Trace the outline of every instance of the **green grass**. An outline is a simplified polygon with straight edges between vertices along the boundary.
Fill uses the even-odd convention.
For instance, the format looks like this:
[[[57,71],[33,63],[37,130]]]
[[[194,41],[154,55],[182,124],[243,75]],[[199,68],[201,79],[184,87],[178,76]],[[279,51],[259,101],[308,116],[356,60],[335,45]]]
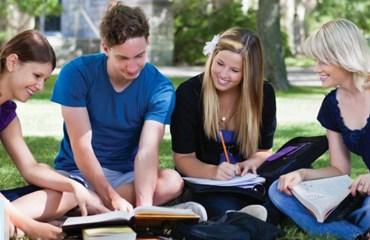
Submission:
[[[182,82],[183,82],[187,80],[188,79],[190,78],[182,77],[172,77],[170,78],[172,82],[176,89]]]
[[[277,97],[286,98],[310,98],[315,97],[322,96],[328,93],[332,89],[316,86],[290,86],[290,88],[286,91],[277,91]]]
[[[43,100],[50,99],[55,82],[57,75],[51,75],[49,79],[45,82],[44,86],[44,90],[40,92],[39,92],[32,96],[32,100],[33,99]]]
[[[312,67],[314,65],[314,61],[311,59],[304,56],[298,56],[294,57],[286,57],[285,60],[286,65],[290,67]]]
[[[311,136],[325,134],[324,130],[316,123],[310,123],[308,124],[284,125],[279,125],[275,136],[273,149],[276,150],[283,144],[290,139],[297,136]],[[59,148],[59,141],[57,138],[49,137],[27,137],[25,140],[37,160],[41,162],[53,165],[53,160]],[[10,161],[2,146],[0,146],[0,187],[1,189],[19,186],[25,184],[14,166]],[[286,220],[279,225],[283,229],[285,236],[279,239],[283,240],[300,239],[304,240],[313,239],[332,239],[334,238],[327,237],[313,238],[308,236],[297,228],[295,226],[292,222]],[[174,165],[172,160],[171,141],[164,139],[160,146],[160,161],[161,167],[172,168]],[[359,157],[353,155],[353,168],[352,173],[353,177],[366,172],[366,168]],[[328,155],[324,154],[314,164],[315,167],[322,167],[328,165]]]

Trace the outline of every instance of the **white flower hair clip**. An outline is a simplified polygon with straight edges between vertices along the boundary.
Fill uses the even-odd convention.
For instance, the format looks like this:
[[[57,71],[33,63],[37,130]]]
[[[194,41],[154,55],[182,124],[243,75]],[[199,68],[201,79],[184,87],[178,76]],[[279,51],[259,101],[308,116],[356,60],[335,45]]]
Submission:
[[[204,48],[203,49],[203,54],[206,56],[210,55],[214,50],[220,39],[220,35],[215,35],[211,41],[207,41],[205,44]]]

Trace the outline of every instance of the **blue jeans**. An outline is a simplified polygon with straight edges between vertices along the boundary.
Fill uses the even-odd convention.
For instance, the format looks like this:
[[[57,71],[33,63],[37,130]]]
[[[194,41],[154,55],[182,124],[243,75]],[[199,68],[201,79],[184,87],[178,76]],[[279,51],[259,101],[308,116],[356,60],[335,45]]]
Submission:
[[[278,180],[273,183],[269,189],[269,196],[271,200],[278,209],[290,218],[302,229],[310,235],[332,235],[339,239],[354,239],[358,236],[366,232],[370,227],[370,198],[369,196],[365,199],[362,207],[354,211],[348,216],[348,220],[335,221],[327,223],[319,223],[307,209],[295,198],[279,191],[277,187]]]

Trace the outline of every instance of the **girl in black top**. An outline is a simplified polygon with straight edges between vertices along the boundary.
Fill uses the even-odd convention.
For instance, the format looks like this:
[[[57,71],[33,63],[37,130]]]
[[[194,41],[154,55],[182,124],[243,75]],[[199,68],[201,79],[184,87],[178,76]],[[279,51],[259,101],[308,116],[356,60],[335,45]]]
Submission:
[[[171,122],[172,146],[177,170],[184,176],[223,180],[230,179],[237,175],[243,175],[250,171],[254,173],[270,154],[276,125],[276,112],[275,93],[270,84],[263,82],[263,65],[262,48],[259,38],[253,33],[247,30],[239,28],[233,28],[226,31],[206,44],[204,52],[208,57],[204,73],[190,79],[179,86],[176,93],[176,105]],[[194,196],[193,200],[201,202],[206,208],[209,216],[222,214],[225,210],[239,209],[247,204],[248,200],[238,195],[226,194],[215,196],[211,194],[199,197]],[[226,148],[226,152],[223,147],[222,140]]]

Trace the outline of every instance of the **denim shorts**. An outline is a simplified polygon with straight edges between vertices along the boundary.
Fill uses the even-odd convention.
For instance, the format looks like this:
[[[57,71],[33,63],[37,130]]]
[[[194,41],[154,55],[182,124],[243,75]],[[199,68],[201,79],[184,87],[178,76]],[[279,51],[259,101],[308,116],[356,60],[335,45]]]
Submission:
[[[125,184],[132,183],[134,180],[134,171],[124,173],[105,168],[102,168],[104,174],[108,181],[114,189],[120,186]],[[58,170],[59,173],[65,176],[75,180],[82,184],[87,188],[90,190],[94,191],[94,187],[92,185],[83,175],[80,171],[81,170],[66,171],[62,170]]]

